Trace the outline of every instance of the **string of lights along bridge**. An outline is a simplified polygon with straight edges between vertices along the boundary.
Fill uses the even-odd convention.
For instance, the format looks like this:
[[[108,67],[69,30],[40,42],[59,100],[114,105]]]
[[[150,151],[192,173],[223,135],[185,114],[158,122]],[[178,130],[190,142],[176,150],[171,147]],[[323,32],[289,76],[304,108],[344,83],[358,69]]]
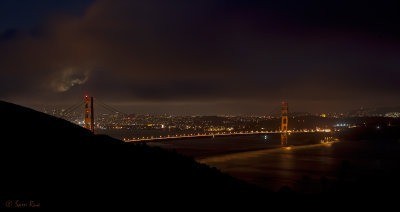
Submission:
[[[288,130],[288,121],[289,107],[287,102],[282,102],[280,107],[281,111],[281,121],[280,125],[279,130],[270,130],[248,131],[222,132],[196,133],[178,134],[159,136],[146,136],[137,137],[129,139],[124,138],[123,140],[126,142],[140,142],[168,140],[190,138],[212,137],[213,138],[217,136],[223,136],[246,135],[265,134],[265,138],[267,138],[267,134],[281,134],[281,143],[286,146],[288,137],[291,133],[307,133],[326,132],[330,132],[330,129],[303,130]],[[114,108],[91,96],[85,95],[84,100],[66,110],[66,114],[78,108],[84,103],[84,127],[89,130],[93,133],[95,132],[94,101],[96,100],[97,105],[101,106],[106,109],[112,111],[117,111],[118,113],[122,113]]]

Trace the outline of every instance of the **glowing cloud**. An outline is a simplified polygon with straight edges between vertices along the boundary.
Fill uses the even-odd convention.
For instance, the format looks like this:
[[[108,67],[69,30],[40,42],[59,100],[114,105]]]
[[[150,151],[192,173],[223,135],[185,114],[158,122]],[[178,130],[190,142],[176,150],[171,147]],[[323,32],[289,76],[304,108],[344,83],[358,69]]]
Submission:
[[[58,92],[63,92],[67,91],[72,87],[74,86],[83,84],[88,80],[89,76],[89,70],[84,70],[73,68],[68,68],[58,73],[54,80],[52,81],[51,85],[54,90]]]

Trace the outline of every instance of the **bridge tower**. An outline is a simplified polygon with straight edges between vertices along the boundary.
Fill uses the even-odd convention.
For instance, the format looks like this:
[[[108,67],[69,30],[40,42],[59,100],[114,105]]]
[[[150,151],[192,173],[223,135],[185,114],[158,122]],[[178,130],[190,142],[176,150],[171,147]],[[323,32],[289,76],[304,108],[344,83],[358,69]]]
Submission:
[[[282,111],[281,127],[281,131],[286,132],[287,132],[288,126],[288,103],[282,102],[282,107],[281,105]]]
[[[288,103],[285,103],[283,100],[281,108],[282,110],[281,126],[280,130],[282,131],[281,136],[281,144],[283,145],[287,145],[288,135],[287,131],[288,129]]]
[[[94,133],[94,118],[93,101],[93,97],[88,97],[86,94],[85,99],[85,128],[89,130],[93,133]]]

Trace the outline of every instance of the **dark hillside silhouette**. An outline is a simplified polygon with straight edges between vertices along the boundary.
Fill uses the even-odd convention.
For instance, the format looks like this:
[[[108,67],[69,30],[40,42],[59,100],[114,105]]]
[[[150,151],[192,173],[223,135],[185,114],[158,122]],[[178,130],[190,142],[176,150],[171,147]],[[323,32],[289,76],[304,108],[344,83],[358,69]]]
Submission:
[[[65,197],[72,199],[98,198],[96,199],[145,197],[159,199],[166,198],[197,197],[205,195],[209,197],[226,196],[242,197],[261,192],[267,194],[263,190],[233,178],[205,165],[197,163],[192,159],[160,148],[150,147],[144,144],[125,143],[104,135],[95,135],[85,129],[64,120],[20,106],[5,102],[0,102],[0,106],[2,113],[0,122],[1,136],[0,149],[2,173],[1,171],[2,199],[15,199],[26,198],[30,199],[53,198],[63,202]]]

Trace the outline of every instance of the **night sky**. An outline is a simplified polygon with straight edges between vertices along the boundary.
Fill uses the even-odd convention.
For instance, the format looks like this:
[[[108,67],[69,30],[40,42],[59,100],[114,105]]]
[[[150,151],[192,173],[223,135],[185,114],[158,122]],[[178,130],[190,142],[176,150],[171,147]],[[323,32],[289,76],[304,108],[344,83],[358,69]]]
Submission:
[[[148,0],[144,1],[112,0],[56,0],[1,0],[0,5],[0,99],[32,107],[44,105],[72,105],[86,94],[91,95],[126,112],[141,113],[214,114],[261,114],[269,112],[278,106],[282,100],[288,101],[291,111],[326,112],[339,112],[363,107],[400,106],[400,5],[399,1],[299,0],[274,1],[236,0]]]

